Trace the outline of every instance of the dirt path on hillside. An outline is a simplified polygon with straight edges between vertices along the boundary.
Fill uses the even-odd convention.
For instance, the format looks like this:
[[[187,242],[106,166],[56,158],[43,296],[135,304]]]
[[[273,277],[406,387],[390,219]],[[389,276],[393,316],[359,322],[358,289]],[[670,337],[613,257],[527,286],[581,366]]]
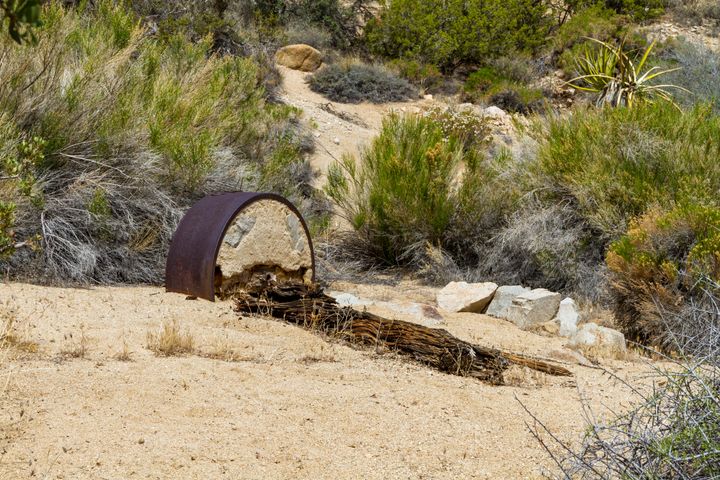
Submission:
[[[25,342],[0,364],[3,380],[10,380],[3,392],[0,419],[0,478],[94,479],[339,478],[375,479],[442,478],[537,478],[549,459],[528,431],[529,416],[522,410],[521,401],[565,441],[578,441],[584,429],[580,395],[587,396],[597,414],[629,406],[629,391],[598,369],[569,365],[575,378],[556,378],[519,371],[511,373],[514,386],[490,386],[471,379],[445,375],[399,359],[324,341],[320,336],[274,320],[236,317],[228,302],[190,301],[152,286],[84,289],[52,288],[13,283],[0,285],[0,303],[4,318],[15,318],[15,339]],[[476,314],[446,315],[444,327],[463,340],[549,357],[573,359],[561,339],[543,337],[516,329],[511,323]],[[182,357],[157,357],[146,348],[148,332],[157,332],[163,322],[175,320],[194,337],[197,353]],[[336,284],[333,288],[380,300],[402,297],[407,301],[433,302],[433,289],[405,282],[393,286]],[[648,367],[641,361],[606,360],[603,365],[634,384],[641,384]],[[127,345],[130,362],[115,358]]]
[[[320,174],[317,180],[317,186],[324,185],[328,166],[346,154],[358,155],[363,147],[369,144],[379,131],[384,116],[391,111],[406,112],[418,112],[422,108],[432,104],[433,100],[419,100],[411,102],[403,102],[379,104],[364,103],[358,104],[348,104],[333,102],[321,95],[310,90],[307,81],[310,74],[294,70],[278,65],[283,78],[281,99],[285,102],[302,109],[304,122],[310,134],[314,136],[316,144],[316,152],[310,157],[310,163]]]

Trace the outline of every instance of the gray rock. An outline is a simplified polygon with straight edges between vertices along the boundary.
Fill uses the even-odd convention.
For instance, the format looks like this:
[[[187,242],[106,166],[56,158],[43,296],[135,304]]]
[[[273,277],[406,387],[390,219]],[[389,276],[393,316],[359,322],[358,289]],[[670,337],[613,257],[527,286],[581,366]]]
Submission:
[[[328,292],[328,295],[333,297],[338,305],[342,307],[352,307],[372,305],[373,303],[372,301],[360,298],[354,295],[349,293],[337,292]]]
[[[253,228],[256,222],[256,218],[248,216],[242,215],[237,218],[235,222],[228,230],[224,238],[224,243],[225,243],[233,248],[237,248],[243,239]]]
[[[533,289],[514,298],[508,309],[506,318],[522,328],[526,328],[551,321],[555,316],[558,310],[561,299],[561,294],[544,289]]]
[[[482,313],[490,302],[494,294],[498,287],[497,284],[490,282],[469,284],[466,282],[451,282],[437,293],[437,302],[440,309],[451,312],[469,312]]]
[[[574,347],[598,347],[607,349],[616,352],[623,352],[627,349],[624,335],[620,332],[610,328],[600,326],[591,322],[581,326],[574,336],[570,339],[569,346]]]
[[[512,303],[513,299],[522,294],[530,291],[532,289],[518,285],[514,285],[512,286],[502,286],[497,289],[490,304],[487,309],[486,314],[499,318],[506,318],[508,309]]]
[[[577,331],[577,326],[580,316],[577,305],[572,298],[564,298],[561,302],[555,319],[559,325],[559,335],[565,337],[572,337]]]

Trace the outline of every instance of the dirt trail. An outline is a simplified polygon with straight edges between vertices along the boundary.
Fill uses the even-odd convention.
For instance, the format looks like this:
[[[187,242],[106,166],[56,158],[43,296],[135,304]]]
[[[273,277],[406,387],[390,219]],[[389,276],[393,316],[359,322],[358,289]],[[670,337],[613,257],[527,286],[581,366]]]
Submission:
[[[278,65],[283,78],[281,99],[287,103],[303,110],[305,123],[316,142],[316,152],[312,155],[310,160],[312,167],[320,172],[317,182],[318,186],[324,184],[328,167],[331,163],[342,158],[344,154],[357,155],[379,132],[383,117],[391,111],[417,112],[420,108],[432,104],[432,100],[420,100],[409,102],[388,103],[379,105],[370,103],[348,104],[332,102],[323,96],[310,90],[306,81],[310,74],[294,70]]]
[[[274,320],[236,317],[228,302],[189,301],[154,287],[128,287],[88,289],[50,288],[16,283],[0,285],[0,306],[15,316],[18,337],[37,344],[37,353],[12,352],[18,358],[2,363],[2,373],[11,380],[3,396],[0,417],[0,478],[96,479],[321,478],[538,478],[549,460],[527,429],[528,415],[523,412],[521,401],[565,440],[577,441],[584,428],[579,393],[587,396],[598,413],[628,406],[629,391],[596,369],[572,365],[573,380],[516,371],[515,386],[494,387],[469,379],[445,375],[395,358],[327,342],[319,336]],[[507,322],[475,314],[446,315],[446,327],[454,334],[471,341],[544,356],[569,357],[561,339],[547,338],[519,330]],[[198,356],[158,358],[146,348],[146,334],[173,318],[195,337]],[[384,300],[400,293],[409,300],[430,301],[435,291],[408,282],[391,287],[338,284],[332,287],[367,297]],[[605,366],[636,384],[649,368],[638,360],[632,362],[606,361]],[[237,361],[211,360],[200,355],[233,351]],[[119,361],[114,358],[125,342],[133,360]],[[71,357],[82,345],[86,350],[84,359]]]

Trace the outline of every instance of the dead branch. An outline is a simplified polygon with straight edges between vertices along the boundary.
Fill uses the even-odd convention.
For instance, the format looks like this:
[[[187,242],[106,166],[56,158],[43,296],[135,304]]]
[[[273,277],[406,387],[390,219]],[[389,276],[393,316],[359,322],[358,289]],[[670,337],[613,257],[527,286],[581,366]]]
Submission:
[[[571,376],[571,372],[564,368],[538,359],[468,343],[455,337],[443,329],[434,329],[404,321],[387,319],[368,312],[339,306],[332,297],[327,296],[319,286],[308,286],[297,284],[273,285],[264,284],[251,287],[234,295],[237,312],[269,315],[303,327],[323,332],[333,337],[355,343],[393,351],[441,371],[455,375],[468,376],[496,385],[503,384],[503,372],[512,364],[523,366],[552,375]]]

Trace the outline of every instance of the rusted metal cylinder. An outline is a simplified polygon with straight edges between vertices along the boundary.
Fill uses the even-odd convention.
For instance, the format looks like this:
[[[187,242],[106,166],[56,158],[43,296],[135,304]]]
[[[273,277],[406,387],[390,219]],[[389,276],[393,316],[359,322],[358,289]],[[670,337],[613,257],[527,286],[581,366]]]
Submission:
[[[241,212],[257,202],[267,200],[280,203],[289,209],[299,220],[306,237],[311,260],[312,281],[315,282],[315,256],[311,236],[305,220],[295,206],[282,196],[270,193],[242,192],[232,192],[213,195],[203,198],[190,208],[182,219],[173,237],[167,258],[165,279],[166,291],[180,293],[213,301],[215,297],[215,275],[217,258],[224,238],[233,221]]]

